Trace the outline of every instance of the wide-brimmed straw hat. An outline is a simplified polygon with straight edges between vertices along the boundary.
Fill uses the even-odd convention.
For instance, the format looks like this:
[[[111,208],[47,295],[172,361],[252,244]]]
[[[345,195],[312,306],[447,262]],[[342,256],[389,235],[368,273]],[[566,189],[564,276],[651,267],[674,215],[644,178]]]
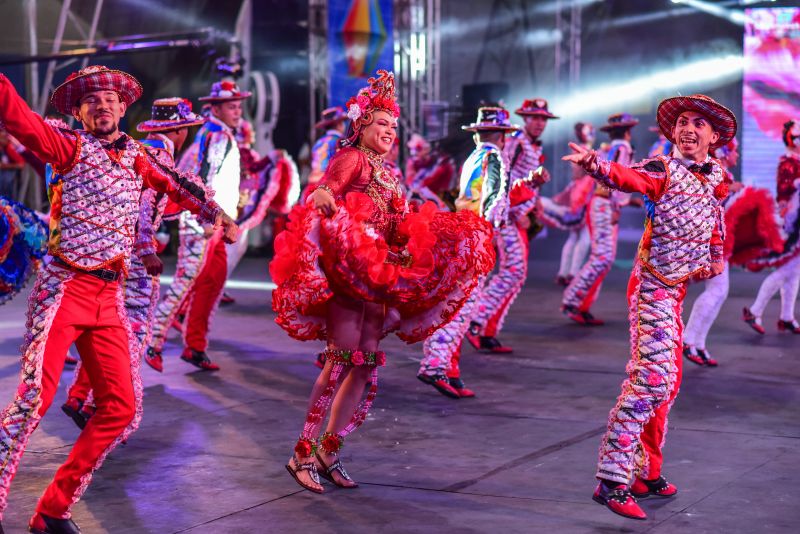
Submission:
[[[209,95],[201,97],[198,100],[205,102],[216,103],[246,99],[252,95],[252,92],[242,91],[234,81],[224,80],[213,84]]]
[[[203,117],[192,112],[192,104],[189,100],[177,97],[157,99],[153,103],[151,114],[151,119],[138,124],[136,128],[138,132],[156,132],[172,130],[180,128],[202,125],[205,121]]]
[[[322,111],[321,117],[320,121],[315,124],[315,129],[327,129],[343,122],[348,119],[347,115],[343,107],[339,106],[333,106]]]
[[[476,122],[461,127],[464,130],[473,132],[482,131],[505,131],[518,130],[519,127],[510,123],[510,116],[508,110],[502,107],[488,106],[479,108]]]
[[[607,132],[620,128],[631,128],[636,126],[640,121],[628,113],[615,113],[617,114],[610,115],[607,120],[607,124],[600,127],[600,131]]]
[[[551,113],[548,108],[548,104],[547,100],[540,98],[534,99],[526,99],[523,103],[515,112],[518,116],[541,116],[550,119],[558,119],[559,117]]]
[[[720,147],[728,143],[735,135],[737,131],[737,121],[733,112],[706,95],[695,94],[687,96],[678,96],[662,100],[657,109],[657,120],[661,131],[668,140],[675,143],[672,132],[679,116],[685,111],[694,111],[701,114],[708,119],[715,131],[720,135],[716,143],[710,145],[711,150]]]
[[[51,98],[52,105],[60,112],[66,115],[71,115],[72,109],[84,95],[90,92],[107,90],[116,92],[122,102],[129,106],[141,97],[143,91],[141,85],[135,77],[123,71],[111,69],[101,65],[92,65],[80,70],[69,75],[65,81],[55,89]]]

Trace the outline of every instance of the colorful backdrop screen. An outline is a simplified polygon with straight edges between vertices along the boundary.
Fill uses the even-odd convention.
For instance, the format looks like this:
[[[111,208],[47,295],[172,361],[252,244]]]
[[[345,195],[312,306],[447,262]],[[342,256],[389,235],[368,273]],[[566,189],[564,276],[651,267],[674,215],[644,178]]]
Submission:
[[[344,106],[347,100],[366,84],[366,80],[378,69],[393,70],[393,16],[392,0],[328,0],[329,106],[337,105]]]
[[[747,10],[744,43],[745,66],[743,94],[742,141],[742,178],[745,183],[766,187],[774,192],[778,157],[785,151],[781,136],[783,123],[792,118],[800,118],[800,8],[758,8]]]

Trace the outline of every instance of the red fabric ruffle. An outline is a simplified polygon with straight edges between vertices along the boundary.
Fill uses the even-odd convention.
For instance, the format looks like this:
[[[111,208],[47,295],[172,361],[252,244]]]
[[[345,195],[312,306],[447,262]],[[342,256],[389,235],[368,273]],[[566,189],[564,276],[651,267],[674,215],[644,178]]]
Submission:
[[[780,252],[783,247],[783,240],[780,233],[779,222],[776,218],[776,203],[769,191],[761,188],[745,187],[730,201],[725,210],[725,216],[726,234],[724,244],[724,254],[731,264],[745,266],[754,259],[773,252]]]
[[[401,339],[410,343],[421,340],[453,318],[463,305],[479,279],[493,269],[495,259],[490,224],[468,211],[454,213],[440,212],[432,202],[424,203],[417,212],[406,214],[388,239],[367,222],[375,212],[374,204],[368,195],[356,192],[347,193],[335,215],[327,219],[309,205],[296,206],[290,214],[287,228],[275,239],[275,256],[270,265],[270,274],[278,287],[273,291],[273,309],[277,313],[276,322],[294,338],[304,340],[325,338],[325,306],[334,293],[353,299],[386,304],[394,323],[387,331],[394,330]]]

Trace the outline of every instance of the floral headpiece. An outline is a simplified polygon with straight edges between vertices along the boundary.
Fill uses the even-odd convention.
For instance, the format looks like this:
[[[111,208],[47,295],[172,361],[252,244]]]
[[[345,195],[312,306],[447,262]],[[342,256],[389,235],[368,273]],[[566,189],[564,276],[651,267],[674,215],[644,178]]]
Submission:
[[[375,111],[380,110],[388,112],[395,117],[400,117],[400,109],[396,101],[394,74],[383,70],[377,70],[378,78],[372,77],[368,79],[368,86],[361,89],[356,96],[351,98],[347,103],[347,116],[354,122]]]

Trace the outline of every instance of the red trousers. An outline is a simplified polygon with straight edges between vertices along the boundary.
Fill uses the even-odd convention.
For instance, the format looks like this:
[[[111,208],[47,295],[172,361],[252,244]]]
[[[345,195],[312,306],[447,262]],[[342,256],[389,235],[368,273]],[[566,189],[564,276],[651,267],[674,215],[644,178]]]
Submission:
[[[40,272],[30,300],[28,315],[28,332],[22,360],[22,380],[14,400],[2,414],[2,441],[10,446],[0,455],[0,515],[5,506],[8,489],[29,437],[51,405],[57,389],[68,348],[75,342],[93,389],[97,411],[77,439],[70,453],[39,501],[36,511],[58,518],[69,518],[70,508],[80,497],[88,485],[93,471],[98,468],[107,454],[139,425],[141,404],[141,385],[138,372],[138,359],[131,360],[129,340],[129,326],[122,307],[122,296],[118,282],[106,282],[85,273],[74,273],[51,264]]]
[[[222,235],[219,231],[209,240],[206,260],[191,290],[188,300],[186,318],[184,322],[184,342],[187,348],[198,351],[205,351],[208,346],[208,334],[210,327],[211,317],[220,299],[227,276],[227,255],[225,243],[222,239]]]

